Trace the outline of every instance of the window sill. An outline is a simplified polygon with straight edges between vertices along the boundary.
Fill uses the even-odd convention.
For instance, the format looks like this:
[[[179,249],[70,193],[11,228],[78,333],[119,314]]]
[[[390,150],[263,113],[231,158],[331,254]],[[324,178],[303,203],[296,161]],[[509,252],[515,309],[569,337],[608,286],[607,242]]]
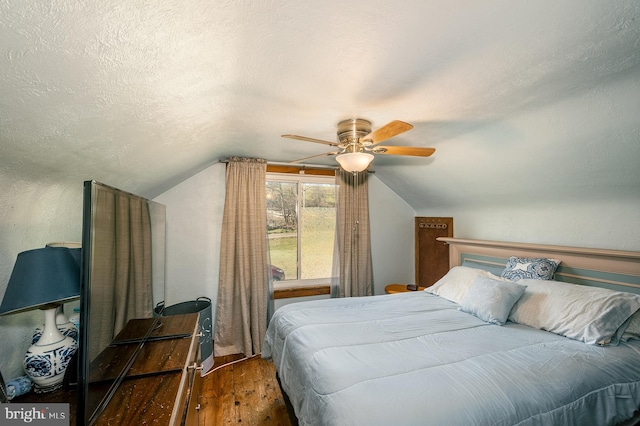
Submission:
[[[319,295],[325,295],[331,293],[329,285],[317,285],[313,286],[306,286],[283,288],[274,290],[274,299],[281,299],[297,297],[303,297]]]

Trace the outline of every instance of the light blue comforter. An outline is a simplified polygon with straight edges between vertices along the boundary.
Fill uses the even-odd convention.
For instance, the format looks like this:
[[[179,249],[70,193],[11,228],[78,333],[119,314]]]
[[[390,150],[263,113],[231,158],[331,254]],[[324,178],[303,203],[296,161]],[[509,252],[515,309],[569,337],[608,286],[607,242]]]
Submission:
[[[593,346],[514,323],[503,326],[490,325],[469,314],[458,311],[456,304],[424,292],[380,296],[323,300],[285,305],[274,314],[266,334],[262,357],[272,359],[301,425],[595,425],[616,424],[630,417],[640,406],[640,342],[631,342],[612,347]]]

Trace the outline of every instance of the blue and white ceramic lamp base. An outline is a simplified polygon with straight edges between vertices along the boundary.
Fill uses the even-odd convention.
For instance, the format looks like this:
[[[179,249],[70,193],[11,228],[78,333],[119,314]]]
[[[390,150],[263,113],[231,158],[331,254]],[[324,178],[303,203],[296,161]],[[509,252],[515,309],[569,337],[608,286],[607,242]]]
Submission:
[[[26,373],[34,384],[34,391],[38,393],[43,393],[53,391],[62,387],[64,377],[66,369],[72,357],[77,350],[77,343],[75,339],[69,336],[63,335],[58,328],[56,322],[56,306],[49,309],[43,309],[45,316],[45,327],[39,340],[32,345],[27,351],[23,362],[23,366]]]
[[[78,328],[74,322],[66,317],[61,307],[58,307],[56,315],[56,324],[59,331],[65,336],[71,337],[77,341],[78,339]],[[31,343],[34,344],[39,340],[43,333],[44,327],[37,327],[34,331],[32,335]]]

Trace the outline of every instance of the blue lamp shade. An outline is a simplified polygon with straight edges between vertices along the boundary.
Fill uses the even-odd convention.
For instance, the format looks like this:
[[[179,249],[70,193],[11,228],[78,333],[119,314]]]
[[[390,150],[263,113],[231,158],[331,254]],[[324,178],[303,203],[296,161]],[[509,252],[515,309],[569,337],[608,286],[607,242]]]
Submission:
[[[18,254],[9,282],[0,307],[0,315],[10,314],[43,307],[52,303],[64,303],[79,297],[80,289],[80,263],[81,249],[77,248],[57,247],[46,247],[27,251]]]

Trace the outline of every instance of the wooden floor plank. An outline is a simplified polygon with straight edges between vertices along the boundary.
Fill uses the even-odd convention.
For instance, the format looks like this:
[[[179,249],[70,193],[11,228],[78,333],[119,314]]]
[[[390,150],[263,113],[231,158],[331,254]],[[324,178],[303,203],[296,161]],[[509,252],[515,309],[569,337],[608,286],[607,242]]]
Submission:
[[[262,402],[264,404],[267,415],[264,419],[265,425],[280,426],[291,426],[291,422],[288,416],[287,410],[281,390],[277,382],[276,377],[275,368],[273,364],[269,362],[260,363],[260,377],[268,378],[264,382],[264,394]]]
[[[232,355],[224,357],[216,357],[213,371],[202,378],[200,405],[200,424],[207,425],[230,425],[234,424],[274,426],[291,426],[282,394],[275,377],[275,369],[272,363],[258,357],[242,360],[242,355]]]
[[[257,373],[255,368],[256,362],[252,360],[234,366],[234,373],[236,396],[236,414],[238,421],[247,424],[260,424],[258,418],[261,407],[258,402],[258,390],[256,387],[256,383],[251,376],[251,372]]]

